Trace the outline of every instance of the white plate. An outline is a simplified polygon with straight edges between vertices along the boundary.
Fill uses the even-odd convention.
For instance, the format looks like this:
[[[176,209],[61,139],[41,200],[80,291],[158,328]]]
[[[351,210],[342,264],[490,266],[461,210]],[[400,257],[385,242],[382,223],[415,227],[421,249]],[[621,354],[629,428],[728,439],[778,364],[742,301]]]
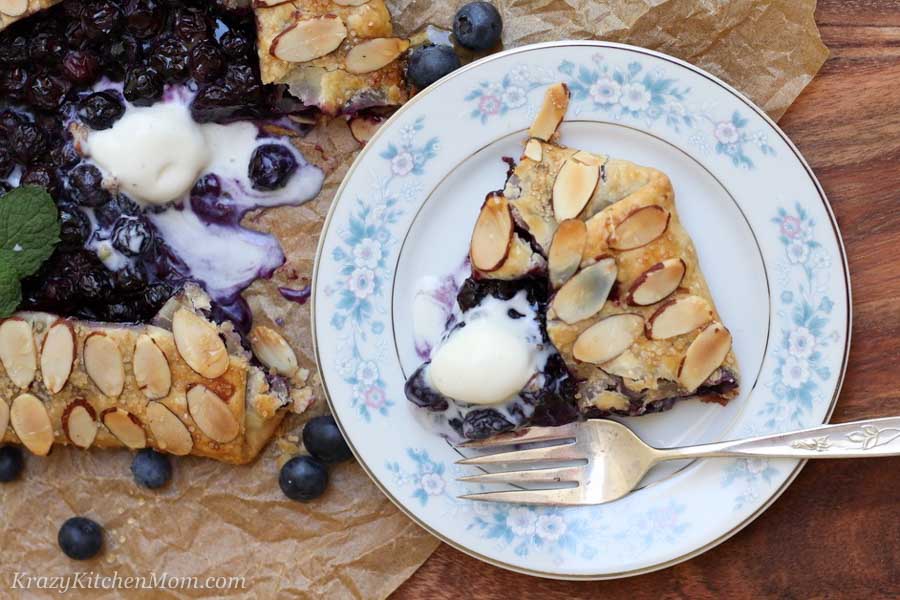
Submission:
[[[694,242],[719,311],[732,332],[743,381],[741,396],[725,407],[687,400],[666,413],[625,420],[644,438],[657,445],[691,444],[812,426],[829,420],[844,373],[850,333],[850,289],[843,247],[830,207],[811,170],[790,141],[760,109],[723,82],[695,67],[659,53],[611,43],[563,42],[521,48],[490,57],[460,70],[413,99],[388,122],[362,152],[338,191],[321,238],[314,277],[313,320],[318,364],[332,411],[362,466],[389,497],[422,526],[460,550],[497,565],[530,574],[555,578],[596,579],[626,576],[662,568],[701,553],[733,535],[770,505],[794,478],[802,463],[790,460],[710,460],[657,468],[641,489],[616,502],[598,507],[564,508],[517,507],[457,500],[457,496],[474,488],[457,483],[454,477],[471,472],[455,466],[459,453],[420,424],[403,394],[404,378],[418,366],[412,331],[412,302],[420,277],[451,274],[465,258],[471,230],[486,192],[504,185],[504,156],[519,157],[526,131],[549,83],[565,80],[574,94],[561,142],[659,168],[672,177],[679,213]]]

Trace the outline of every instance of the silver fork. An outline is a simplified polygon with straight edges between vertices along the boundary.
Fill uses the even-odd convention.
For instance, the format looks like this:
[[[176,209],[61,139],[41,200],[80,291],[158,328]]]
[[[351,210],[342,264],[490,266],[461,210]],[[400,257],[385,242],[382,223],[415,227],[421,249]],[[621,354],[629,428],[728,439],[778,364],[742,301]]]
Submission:
[[[484,492],[464,495],[459,498],[486,501],[563,506],[601,504],[619,499],[633,490],[650,468],[662,461],[718,457],[827,458],[879,457],[900,455],[900,416],[858,421],[745,439],[678,448],[654,448],[646,444],[625,426],[613,421],[598,419],[552,428],[531,428],[461,445],[460,448],[483,449],[522,444],[557,442],[553,444],[457,460],[460,465],[506,465],[514,467],[544,467],[488,473],[458,478],[461,482],[487,484],[541,485],[541,489]],[[553,467],[548,464],[579,463]],[[557,484],[570,484],[566,488]]]

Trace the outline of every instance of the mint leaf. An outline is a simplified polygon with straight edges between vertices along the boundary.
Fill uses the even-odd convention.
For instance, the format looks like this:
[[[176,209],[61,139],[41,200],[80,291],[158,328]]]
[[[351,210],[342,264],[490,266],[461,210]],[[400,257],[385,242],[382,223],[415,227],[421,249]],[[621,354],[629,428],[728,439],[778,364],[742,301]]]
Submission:
[[[51,254],[59,240],[60,228],[57,209],[51,196],[42,188],[35,186],[24,186],[10,191],[0,199],[0,271],[11,270],[21,279],[35,273]]]
[[[15,310],[21,300],[20,280],[36,272],[49,257],[59,240],[60,228],[57,209],[51,196],[42,188],[35,186],[24,186],[11,191],[0,198],[0,318],[7,316]]]

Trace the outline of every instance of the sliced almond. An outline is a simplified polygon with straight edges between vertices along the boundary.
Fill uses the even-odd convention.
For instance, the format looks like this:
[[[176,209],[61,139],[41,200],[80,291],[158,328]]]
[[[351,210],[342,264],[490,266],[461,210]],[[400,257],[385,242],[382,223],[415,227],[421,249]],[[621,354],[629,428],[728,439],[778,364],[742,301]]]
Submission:
[[[333,14],[326,16],[298,21],[290,25],[275,37],[270,48],[270,53],[277,58],[290,62],[307,62],[328,54],[336,50],[347,36],[347,30],[342,20]]]
[[[618,270],[614,259],[607,257],[581,270],[565,283],[556,294],[552,302],[552,307],[557,317],[567,323],[572,324],[590,317],[594,315],[602,309],[616,280]]]
[[[524,152],[524,156],[536,162],[542,162],[543,151],[541,141],[537,139],[529,139],[525,146]]]
[[[693,392],[723,363],[731,347],[732,341],[730,332],[719,322],[713,322],[701,331],[688,348],[678,372],[678,383],[687,390]]]
[[[576,219],[568,219],[560,223],[555,233],[549,250],[548,261],[548,268],[550,280],[554,289],[559,288],[574,275],[580,266],[587,236],[587,228],[583,221]]]
[[[214,379],[221,376],[229,369],[229,358],[226,347],[219,335],[215,326],[189,310],[182,308],[175,312],[172,323],[174,340],[178,351],[187,364],[195,371],[204,377]]]
[[[657,239],[666,231],[670,218],[670,213],[665,209],[656,205],[650,205],[633,210],[623,221],[618,224],[608,240],[609,247],[618,250],[630,250],[644,246]]]
[[[581,333],[573,345],[573,356],[579,361],[597,364],[602,364],[615,358],[630,348],[644,330],[644,320],[641,315],[633,314],[619,314],[602,319]]]
[[[169,408],[158,402],[149,402],[146,411],[147,424],[155,439],[158,449],[178,456],[189,455],[193,448],[193,438],[185,425]]]
[[[410,44],[408,40],[397,38],[374,38],[363,42],[352,48],[347,54],[345,61],[345,68],[348,72],[356,74],[364,74],[379,70],[394,61],[409,48]]]
[[[255,326],[250,333],[249,338],[254,355],[267,367],[280,375],[291,376],[295,374],[299,368],[298,362],[295,353],[284,337],[271,328],[263,326]]]
[[[560,221],[577,217],[588,203],[594,192],[600,177],[599,164],[582,163],[573,156],[565,161],[554,182],[552,193],[552,204],[555,218]]]
[[[30,393],[25,393],[14,399],[10,410],[10,420],[12,427],[22,444],[32,453],[39,456],[45,456],[49,453],[54,441],[53,427],[47,409],[40,399]]]
[[[142,334],[136,341],[133,358],[133,370],[136,382],[138,386],[148,399],[158,399],[167,396],[171,388],[172,379],[170,366],[165,355],[149,334]]]
[[[342,6],[350,6],[354,7],[361,6],[368,3],[371,0],[331,0],[336,4]]]
[[[31,324],[23,319],[15,317],[7,319],[0,324],[0,358],[7,375],[14,385],[23,389],[28,388],[35,378],[37,367],[37,360],[35,344]]]
[[[2,440],[5,434],[9,424],[9,407],[4,399],[0,399],[0,440]]]
[[[501,193],[491,193],[487,197],[482,207],[474,228],[470,245],[470,257],[474,268],[485,273],[498,269],[504,262],[509,252],[514,230],[513,219],[506,199]]]
[[[17,17],[22,15],[28,10],[29,0],[0,0],[0,12],[11,17]]]
[[[371,140],[384,121],[380,119],[371,117],[355,117],[350,120],[349,125],[351,133],[356,140],[362,144],[364,144]]]
[[[101,332],[96,332],[89,335],[85,340],[83,352],[84,368],[90,378],[103,394],[114,398],[119,396],[123,391],[125,382],[125,373],[122,355],[116,342],[109,336]]]
[[[548,88],[544,98],[542,106],[529,130],[530,137],[537,138],[544,141],[550,141],[566,114],[570,96],[570,92],[566,83],[557,83]]]
[[[703,297],[691,295],[673,298],[658,308],[649,318],[647,326],[647,336],[652,339],[667,339],[690,332],[704,325],[713,319],[713,311],[708,302]]]
[[[672,258],[659,262],[652,266],[637,278],[630,288],[627,297],[627,302],[632,305],[639,306],[648,306],[661,301],[673,293],[680,286],[686,271],[686,264],[681,258]]]
[[[284,4],[292,0],[253,0],[254,7],[261,8],[268,8]]]
[[[52,394],[59,393],[66,384],[71,373],[75,357],[75,335],[73,327],[69,322],[62,320],[57,320],[48,330],[41,349],[40,365],[43,382],[47,389]]]
[[[569,158],[586,165],[591,165],[599,167],[603,164],[603,159],[596,155],[586,151],[578,151]]]
[[[190,388],[187,393],[188,410],[200,430],[208,437],[217,443],[227,443],[234,439],[240,432],[240,425],[229,409],[225,401],[211,390],[202,384],[197,384]]]
[[[77,447],[87,450],[92,445],[97,435],[98,427],[96,420],[96,412],[91,405],[82,399],[77,399],[68,405],[62,414],[62,424],[63,430],[70,442]]]
[[[122,444],[131,449],[141,449],[146,447],[146,434],[139,419],[134,415],[121,408],[110,408],[103,412],[101,416],[101,420],[110,433],[118,439]]]

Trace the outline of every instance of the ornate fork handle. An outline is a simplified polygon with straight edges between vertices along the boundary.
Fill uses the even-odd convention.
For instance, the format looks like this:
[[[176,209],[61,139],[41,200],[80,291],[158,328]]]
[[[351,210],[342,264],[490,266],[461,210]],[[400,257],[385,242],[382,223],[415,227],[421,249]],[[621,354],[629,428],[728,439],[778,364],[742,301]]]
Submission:
[[[895,456],[900,455],[900,417],[886,417],[817,427],[803,430],[703,445],[669,449],[659,449],[659,460],[712,457],[752,457],[756,456],[802,458],[842,458]]]

